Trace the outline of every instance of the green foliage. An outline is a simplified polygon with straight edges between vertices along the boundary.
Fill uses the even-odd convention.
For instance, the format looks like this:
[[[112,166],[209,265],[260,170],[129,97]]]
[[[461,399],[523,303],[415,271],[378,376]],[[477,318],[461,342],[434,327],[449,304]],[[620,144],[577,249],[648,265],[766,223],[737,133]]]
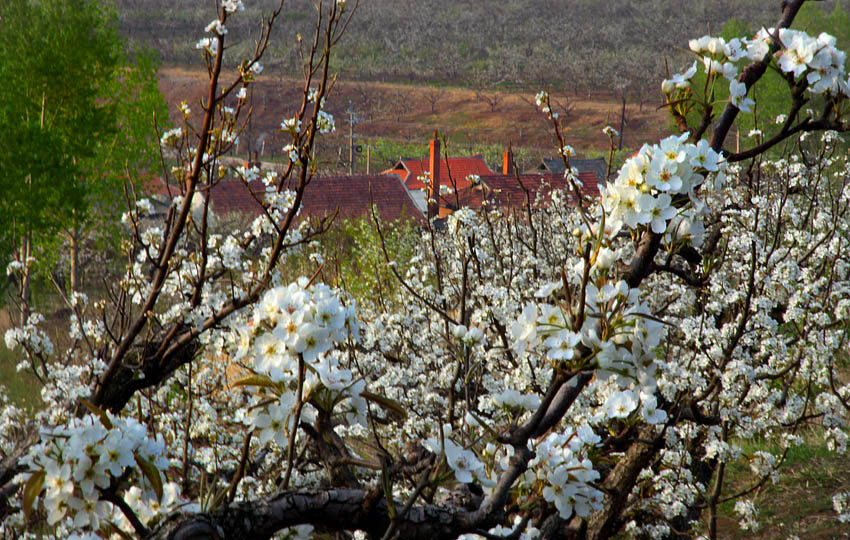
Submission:
[[[794,22],[794,27],[815,36],[821,32],[826,32],[836,37],[839,45],[850,44],[850,12],[839,0],[831,11],[815,3],[807,3],[803,5]]]
[[[96,105],[97,93],[96,81],[103,80],[116,61],[116,51],[107,45],[116,30],[99,23],[90,9],[66,9],[56,3],[8,2],[0,6],[0,77],[5,82],[0,88],[0,155],[4,166],[0,172],[0,189],[4,194],[0,209],[0,230],[7,234],[15,226],[24,226],[35,233],[50,230],[72,219],[70,209],[83,207],[84,191],[79,183],[66,181],[80,174],[80,159],[92,155],[91,141],[103,135],[110,128],[113,109],[105,104]]]
[[[4,345],[0,345],[0,378],[3,387],[0,391],[4,393],[12,405],[28,410],[33,410],[41,407],[41,398],[39,392],[33,392],[33,388],[38,388],[38,380],[28,371],[18,372],[16,368],[17,364],[21,359],[17,353],[8,349]],[[0,327],[4,332],[6,328]]]
[[[379,303],[387,310],[396,306],[399,285],[384,257],[380,236],[371,218],[363,217],[356,220],[342,220],[334,223],[329,231],[322,235],[301,253],[288,257],[286,268],[286,278],[291,280],[303,275],[312,275],[321,269],[321,281],[346,290],[361,304]],[[396,222],[380,224],[387,252],[401,274],[414,253],[418,234],[415,221],[403,219]],[[314,254],[319,254],[323,264],[318,263]]]
[[[395,164],[401,157],[420,158],[427,156],[427,146],[423,145],[421,141],[413,142],[405,142],[387,138],[378,138],[372,142],[371,158],[376,167],[384,168],[388,168]]]
[[[396,307],[397,299],[398,283],[385,259],[377,229],[371,220],[361,219],[354,221],[346,221],[341,228],[342,238],[348,242],[344,250],[336,250],[331,256],[339,271],[340,285],[362,303],[369,297],[386,308]],[[393,224],[380,223],[387,252],[401,273],[404,265],[409,261],[415,251],[417,232],[412,222],[399,221]]]
[[[130,60],[119,32],[116,8],[97,0],[24,0],[0,3],[0,93],[0,184],[0,252],[9,253],[13,233],[19,238],[28,237],[40,250],[39,256],[57,253],[62,231],[92,228],[107,232],[122,208],[122,180],[153,167],[157,147],[153,123],[154,111],[162,123],[167,120],[167,108],[157,86],[157,64],[149,53],[139,52]]]

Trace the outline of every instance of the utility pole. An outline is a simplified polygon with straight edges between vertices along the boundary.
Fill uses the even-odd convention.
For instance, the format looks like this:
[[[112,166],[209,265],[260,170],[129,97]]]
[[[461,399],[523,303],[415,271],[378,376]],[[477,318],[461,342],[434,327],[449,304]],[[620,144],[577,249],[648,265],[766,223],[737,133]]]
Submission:
[[[251,158],[251,152],[256,149],[254,147],[254,142],[252,124],[252,119],[253,115],[252,114],[248,116],[248,141],[250,142],[248,150],[248,160],[252,159]],[[249,98],[249,106],[248,110],[251,111],[253,110],[253,96],[254,86],[252,83],[249,90],[250,93]]]
[[[353,142],[354,138],[354,124],[364,121],[364,118],[358,116],[355,111],[353,104],[349,100],[349,108],[345,111],[348,115],[349,127],[349,175],[353,175],[354,163],[354,146]]]
[[[619,137],[618,150],[622,150],[623,134],[625,121],[626,103],[626,99],[624,95],[622,98],[622,107],[620,128],[619,133]]]
[[[348,113],[349,119],[349,175],[353,175],[354,152],[353,151],[353,140],[354,132],[353,134],[355,112],[351,101],[349,101],[349,106],[346,112]]]

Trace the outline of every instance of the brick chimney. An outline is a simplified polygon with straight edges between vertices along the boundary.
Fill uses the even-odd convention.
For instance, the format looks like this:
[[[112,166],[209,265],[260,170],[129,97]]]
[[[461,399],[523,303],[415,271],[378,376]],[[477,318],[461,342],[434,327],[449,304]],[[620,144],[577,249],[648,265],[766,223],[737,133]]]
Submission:
[[[243,162],[243,164],[246,169],[253,167],[261,168],[261,164],[259,160],[257,151],[252,151],[248,160]]]
[[[427,192],[428,196],[427,214],[429,220],[435,217],[439,217],[440,177],[440,163],[441,159],[440,155],[441,149],[437,131],[435,129],[434,134],[429,146],[429,158],[430,186]]]
[[[508,148],[503,152],[503,161],[502,174],[507,176],[509,175],[513,175],[514,171],[513,166],[513,157],[511,145],[509,144]]]

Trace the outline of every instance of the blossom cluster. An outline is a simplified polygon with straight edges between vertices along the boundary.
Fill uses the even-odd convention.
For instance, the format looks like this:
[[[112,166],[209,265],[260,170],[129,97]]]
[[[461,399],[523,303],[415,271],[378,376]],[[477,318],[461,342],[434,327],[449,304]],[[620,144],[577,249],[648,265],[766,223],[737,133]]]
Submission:
[[[242,0],[223,0],[221,6],[225,11],[229,13],[233,13],[237,11],[244,11],[245,8]]]
[[[331,133],[335,131],[335,122],[333,117],[330,113],[320,110],[317,114],[317,119],[316,124],[320,134],[324,134]]]
[[[29,470],[19,475],[19,480],[32,487],[27,493],[39,495],[47,513],[47,521],[51,526],[62,522],[68,529],[98,531],[106,521],[113,518],[113,504],[104,499],[107,491],[124,490],[130,481],[134,486],[134,497],[142,507],[154,501],[159,502],[163,493],[163,475],[170,463],[164,454],[165,448],[161,435],[152,438],[144,425],[131,418],[104,413],[100,416],[93,414],[71,420],[63,425],[42,431],[40,440],[21,461]]]
[[[624,281],[597,286],[592,282],[587,284],[585,307],[588,318],[581,322],[581,327],[574,329],[564,306],[546,303],[528,304],[511,327],[514,349],[519,353],[538,351],[551,365],[572,370],[594,367],[600,381],[611,381],[615,385],[607,390],[607,399],[596,420],[628,418],[642,403],[641,412],[643,420],[651,424],[663,423],[666,419],[664,411],[657,408],[655,375],[657,368],[653,351],[659,344],[664,332],[663,325],[645,317],[649,312],[648,305],[639,301],[639,291],[628,287]],[[545,298],[560,290],[560,283],[552,283],[538,290],[538,296]],[[598,284],[605,281],[604,272],[598,271]],[[606,321],[601,325],[591,323],[599,320]]]
[[[830,448],[845,452],[850,438],[850,385],[839,385],[850,305],[849,165],[831,158],[766,160],[759,165],[760,182],[725,182],[726,175],[744,175],[702,141],[692,145],[685,134],[647,145],[631,157],[595,202],[577,212],[563,191],[518,220],[497,210],[458,209],[447,219],[445,229],[416,232],[412,255],[386,264],[403,283],[394,290],[370,291],[357,301],[328,286],[302,278],[291,283],[289,259],[303,242],[305,259],[317,267],[334,258],[306,236],[309,223],[279,236],[278,223],[296,200],[277,175],[242,166],[231,171],[245,182],[262,181],[266,188],[258,197],[266,212],[243,230],[214,234],[200,224],[214,224],[203,196],[178,197],[173,204],[191,210],[191,224],[167,263],[159,304],[145,314],[149,328],[189,330],[197,346],[188,365],[178,367],[119,416],[106,413],[71,418],[68,401],[86,397],[107,366],[95,348],[110,341],[108,319],[83,318],[84,298],[71,297],[70,337],[94,344],[90,354],[43,361],[47,410],[37,417],[46,426],[24,463],[29,469],[17,479],[44,509],[56,535],[92,537],[113,523],[130,530],[115,502],[121,498],[145,525],[166,510],[210,511],[224,499],[248,500],[278,492],[283,449],[292,487],[326,486],[333,473],[315,447],[331,440],[363,487],[389,479],[387,497],[408,497],[416,485],[356,449],[375,441],[396,464],[421,466],[440,453],[446,467],[428,488],[437,504],[454,494],[494,494],[508,470],[523,465],[509,491],[505,519],[488,534],[531,539],[541,536],[539,516],[586,518],[607,503],[600,488],[636,444],[653,457],[621,495],[628,536],[662,538],[708,496],[710,478],[699,475],[707,463],[742,463],[758,481],[776,480],[783,450],[801,441],[784,428],[816,417]],[[665,94],[686,94],[700,62],[713,81],[729,80],[732,104],[746,111],[752,104],[735,62],[761,58],[777,35],[783,44],[771,61],[814,93],[847,94],[843,58],[828,35],[812,38],[800,32],[764,30],[752,40],[695,39],[690,45],[701,61],[663,84]],[[153,292],[147,272],[159,256],[169,227],[141,226],[152,205],[143,199],[124,217],[136,236],[121,292],[140,306]],[[257,60],[243,62],[239,106],[219,108],[221,127],[203,157],[200,181],[212,185],[221,149],[236,141],[236,120],[250,77],[263,69]],[[36,314],[23,327],[6,332],[6,345],[27,351],[26,369],[55,352]],[[644,231],[662,236],[662,247],[640,289],[624,273]],[[226,33],[226,15],[244,9],[241,0],[223,0],[221,19],[210,24],[199,48],[212,53]],[[285,149],[294,164],[310,154],[300,116],[280,123],[293,140]],[[198,490],[197,504],[189,504],[163,476],[168,466],[185,473],[184,484]],[[192,131],[186,126],[164,133],[160,142],[192,158],[198,149],[180,147]],[[0,450],[9,454],[15,412],[4,408],[0,418]],[[780,452],[749,451],[738,442],[757,436],[773,438]],[[743,527],[755,529],[758,510],[751,500],[736,501]],[[680,247],[704,245],[701,263],[683,267]],[[335,130],[333,117],[319,109],[314,129],[324,134]],[[832,499],[842,521],[849,519],[847,492]],[[260,244],[271,236],[286,253],[270,265],[272,248]],[[312,525],[282,531],[284,537],[309,538]],[[521,434],[543,415],[550,423],[534,435]],[[536,102],[554,120],[547,92],[540,92]],[[723,239],[721,247],[702,240],[710,227]],[[321,110],[324,98],[312,87],[307,98]],[[567,161],[576,151],[561,140],[557,149]],[[581,391],[559,403],[581,381]],[[10,273],[26,270],[13,262]]]
[[[664,234],[667,241],[686,241],[696,246],[701,244],[704,227],[699,216],[708,210],[696,191],[703,186],[707,178],[712,178],[714,187],[721,187],[725,181],[726,164],[704,139],[695,144],[686,142],[688,134],[667,137],[658,144],[644,145],[637,154],[626,161],[613,183],[601,188],[601,205],[605,212],[606,234],[614,235],[624,227],[631,230],[647,224],[655,234]]]
[[[262,443],[274,440],[280,446],[286,446],[286,433],[291,431],[297,398],[294,386],[299,382],[299,361],[304,361],[303,390],[305,406],[301,413],[310,419],[315,413],[315,406],[325,405],[331,410],[343,401],[344,415],[349,423],[365,422],[365,401],[360,395],[365,386],[362,380],[356,380],[351,371],[340,365],[340,359],[331,351],[350,338],[357,339],[359,325],[353,304],[345,307],[335,291],[323,284],[309,285],[306,278],[285,287],[276,287],[267,291],[254,310],[250,325],[237,328],[232,336],[235,341],[235,359],[245,362],[256,373],[265,377],[277,386],[275,402],[265,407],[257,408],[248,421],[258,432]]]
[[[850,91],[844,65],[846,57],[844,52],[836,48],[836,38],[824,32],[813,38],[805,32],[788,28],[780,28],[777,33],[782,48],[773,55],[782,72],[792,74],[795,78],[805,75],[809,91],[816,94],[827,93],[838,95],[850,96]],[[752,41],[747,44],[750,56],[768,53],[769,44],[773,42],[777,31],[772,29],[760,29]]]
[[[203,50],[211,55],[216,55],[218,50],[218,40],[214,38],[202,38],[196,43],[195,48],[199,50]]]
[[[550,120],[558,120],[559,115],[551,110],[550,103],[550,95],[548,91],[539,91],[535,96],[535,102],[542,112],[547,115]]]
[[[512,527],[508,527],[501,525],[492,528],[487,532],[491,535],[501,537],[517,538],[517,540],[534,540],[540,537],[541,531],[530,523],[526,524],[524,528],[520,529],[523,524],[522,518],[518,516],[513,519]],[[458,537],[458,540],[482,540],[486,538],[478,534],[466,534]],[[520,535],[516,536],[517,532]]]
[[[698,55],[708,77],[720,75],[729,81],[730,102],[744,112],[750,112],[755,102],[747,96],[748,88],[744,82],[738,81],[739,69],[736,63],[741,60],[750,61],[759,61],[769,54],[771,46],[778,40],[779,48],[770,58],[779,70],[790,75],[796,80],[805,79],[808,91],[814,94],[826,94],[835,98],[850,97],[850,82],[844,67],[846,56],[844,52],[836,48],[836,38],[824,32],[814,38],[803,31],[787,28],[761,28],[752,39],[736,38],[727,41],[720,37],[705,36],[689,41],[690,50]],[[688,95],[690,88],[690,80],[696,73],[697,61],[688,70],[662,82],[662,92],[677,99]]]
[[[833,496],[832,501],[834,510],[839,514],[839,522],[846,523],[850,522],[850,492],[842,492]]]
[[[554,505],[563,519],[568,519],[574,514],[581,517],[588,517],[593,510],[601,509],[604,494],[590,484],[601,478],[599,472],[595,470],[593,464],[587,456],[587,450],[600,442],[600,438],[589,426],[582,426],[577,429],[569,428],[560,433],[552,433],[538,443],[535,449],[537,455],[528,466],[535,472],[538,479],[542,480],[545,486],[542,491],[543,498]]]
[[[53,354],[54,348],[53,344],[46,332],[38,326],[44,321],[44,317],[39,313],[31,313],[23,326],[10,328],[4,333],[5,344],[8,349],[13,350],[19,347],[25,349],[30,356],[36,356],[49,355]]]
[[[443,430],[444,438],[440,441],[433,438],[426,440],[425,445],[433,452],[438,454],[442,451],[444,451],[447,464],[452,470],[457,481],[461,483],[471,483],[476,479],[481,482],[488,483],[489,481],[486,475],[483,462],[479,460],[477,455],[471,450],[467,449],[448,438],[452,434],[452,429],[450,425],[444,425]]]

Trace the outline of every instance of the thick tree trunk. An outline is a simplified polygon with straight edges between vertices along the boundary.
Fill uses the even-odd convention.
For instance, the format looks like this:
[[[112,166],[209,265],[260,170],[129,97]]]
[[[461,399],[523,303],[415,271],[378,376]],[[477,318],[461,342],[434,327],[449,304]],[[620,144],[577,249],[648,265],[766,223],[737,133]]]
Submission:
[[[591,515],[588,521],[586,540],[604,540],[612,537],[622,527],[622,514],[627,505],[629,495],[641,471],[649,465],[663,445],[663,438],[657,437],[654,426],[645,426],[640,429],[636,438],[646,443],[637,442],[631,445],[626,453],[604,480],[603,484],[607,493],[603,509]]]
[[[367,489],[305,489],[288,491],[263,500],[234,504],[209,514],[173,515],[148,536],[148,540],[181,540],[206,539],[217,540],[251,538],[266,539],[285,528],[308,523],[317,524],[316,531],[363,530],[373,537],[380,538],[390,524],[386,502],[383,498],[376,502]],[[409,540],[431,540],[452,539],[475,528],[468,511],[426,505],[413,507],[400,521],[397,529],[398,537]]]

